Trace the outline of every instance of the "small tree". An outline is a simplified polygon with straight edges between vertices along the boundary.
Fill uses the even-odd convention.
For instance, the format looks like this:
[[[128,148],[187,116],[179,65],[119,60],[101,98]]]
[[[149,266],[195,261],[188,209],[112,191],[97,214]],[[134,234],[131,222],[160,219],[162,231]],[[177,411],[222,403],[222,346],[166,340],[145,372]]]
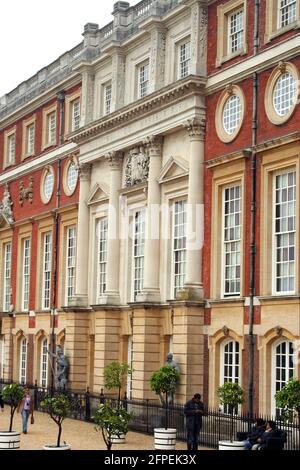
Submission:
[[[277,407],[282,408],[282,414],[284,419],[288,420],[293,419],[294,415],[296,414],[298,418],[299,440],[300,443],[300,425],[299,427],[300,421],[300,380],[294,379],[296,378],[291,378],[284,387],[280,390],[276,392],[275,397]]]
[[[234,412],[238,405],[244,403],[244,391],[238,383],[232,382],[225,382],[222,386],[218,387],[217,393],[221,404],[229,406],[229,411],[231,415],[230,437],[230,441],[233,442],[234,424],[233,416]]]
[[[119,437],[123,434],[126,434],[128,431],[128,425],[134,414],[128,412],[123,408],[113,408],[110,402],[106,401],[105,403],[99,405],[96,414],[93,419],[96,425],[95,428],[97,431],[101,429],[103,438],[107,448],[107,450],[111,450],[112,446],[112,440],[115,436]]]
[[[58,434],[56,447],[60,447],[60,443],[62,431],[62,424],[67,415],[71,408],[71,403],[69,398],[66,394],[62,393],[58,393],[54,396],[45,398],[40,404],[41,408],[50,415],[51,419],[58,425]]]
[[[9,432],[13,431],[12,430],[14,414],[21,400],[23,399],[24,395],[24,391],[23,387],[17,384],[11,384],[3,387],[2,392],[2,396],[5,402],[6,400],[10,406],[10,419]]]
[[[165,407],[166,411],[165,416],[165,429],[169,428],[168,427],[169,421],[169,415],[168,398],[170,394],[174,394],[176,389],[177,382],[179,381],[180,375],[178,371],[174,367],[167,365],[162,367],[150,377],[150,386],[152,391],[159,395],[164,394],[165,396]]]
[[[119,363],[118,361],[114,361],[105,366],[104,371],[104,385],[107,390],[118,389],[118,410],[120,406],[121,396],[121,389],[125,386],[128,376],[132,374],[133,371],[127,363]]]

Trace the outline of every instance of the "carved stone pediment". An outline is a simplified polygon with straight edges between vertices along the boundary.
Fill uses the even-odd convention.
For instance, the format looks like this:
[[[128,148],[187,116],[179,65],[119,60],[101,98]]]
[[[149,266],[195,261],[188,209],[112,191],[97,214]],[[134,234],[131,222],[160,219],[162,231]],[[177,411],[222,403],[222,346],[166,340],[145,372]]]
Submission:
[[[93,187],[91,191],[87,200],[87,204],[90,205],[105,201],[109,199],[109,193],[108,188],[103,184],[99,185],[101,184],[96,183]]]
[[[164,183],[180,178],[188,176],[189,169],[189,165],[188,162],[183,159],[179,157],[170,157],[170,158],[166,163],[162,169],[160,174],[158,178],[158,182],[160,183]]]
[[[130,151],[130,155],[128,157],[125,162],[125,187],[130,187],[136,184],[141,183],[147,181],[149,172],[149,156],[145,152],[144,147],[136,147]]]
[[[0,222],[3,218],[8,225],[12,225],[14,222],[14,218],[12,209],[13,203],[11,200],[10,192],[9,191],[8,184],[6,183],[2,201],[0,203]]]

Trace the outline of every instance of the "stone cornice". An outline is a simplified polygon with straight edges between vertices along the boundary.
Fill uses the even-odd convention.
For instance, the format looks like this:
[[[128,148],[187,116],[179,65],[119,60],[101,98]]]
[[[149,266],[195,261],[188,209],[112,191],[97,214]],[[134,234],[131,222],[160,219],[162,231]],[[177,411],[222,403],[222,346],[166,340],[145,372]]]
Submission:
[[[254,149],[256,153],[260,153],[265,151],[270,150],[281,145],[288,145],[288,144],[296,142],[300,140],[300,131],[290,134],[286,135],[274,138],[275,139],[270,139],[264,142],[257,145]]]
[[[248,158],[251,154],[251,150],[249,149],[245,149],[235,152],[229,153],[225,155],[219,156],[205,162],[207,168],[210,168],[236,160],[244,158]]]
[[[105,117],[86,126],[75,133],[70,134],[66,137],[70,142],[81,143],[87,141],[104,132],[112,130],[126,123],[127,124],[157,110],[161,110],[163,106],[168,105],[191,94],[203,94],[203,90],[205,85],[206,79],[195,76],[190,76],[158,91],[137,102],[131,104]]]

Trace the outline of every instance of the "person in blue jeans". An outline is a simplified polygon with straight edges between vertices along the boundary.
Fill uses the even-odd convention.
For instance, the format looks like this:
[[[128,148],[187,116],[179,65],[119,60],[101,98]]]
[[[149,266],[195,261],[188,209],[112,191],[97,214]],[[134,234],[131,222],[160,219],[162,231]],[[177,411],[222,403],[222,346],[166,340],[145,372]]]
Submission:
[[[32,421],[33,419],[34,405],[33,400],[31,397],[28,387],[25,388],[25,393],[23,398],[19,403],[17,411],[21,413],[22,421],[22,432],[27,435],[27,425],[30,414],[31,416]]]

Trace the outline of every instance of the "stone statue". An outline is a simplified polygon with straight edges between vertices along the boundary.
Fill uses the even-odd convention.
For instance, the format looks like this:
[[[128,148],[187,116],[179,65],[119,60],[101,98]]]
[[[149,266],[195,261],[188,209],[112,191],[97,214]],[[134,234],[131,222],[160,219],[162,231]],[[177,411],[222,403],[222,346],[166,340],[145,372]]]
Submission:
[[[69,368],[69,363],[67,358],[64,354],[62,349],[60,345],[58,345],[56,354],[55,354],[48,350],[49,355],[56,358],[56,362],[55,383],[55,388],[58,390],[66,390],[67,388],[67,380]]]
[[[164,364],[164,366],[168,366],[167,365],[175,368],[178,373],[180,374],[180,369],[177,363],[173,359],[173,353],[169,352],[167,355],[166,360]],[[168,398],[168,405],[173,405],[174,401],[174,395],[173,393],[169,393]],[[160,399],[163,405],[165,405],[165,401],[163,397],[160,394]]]
[[[8,184],[6,183],[5,185],[2,203],[0,200],[0,217],[4,218],[6,222],[11,226],[14,222],[14,218],[12,208],[13,202],[11,201],[11,197],[9,191]]]

